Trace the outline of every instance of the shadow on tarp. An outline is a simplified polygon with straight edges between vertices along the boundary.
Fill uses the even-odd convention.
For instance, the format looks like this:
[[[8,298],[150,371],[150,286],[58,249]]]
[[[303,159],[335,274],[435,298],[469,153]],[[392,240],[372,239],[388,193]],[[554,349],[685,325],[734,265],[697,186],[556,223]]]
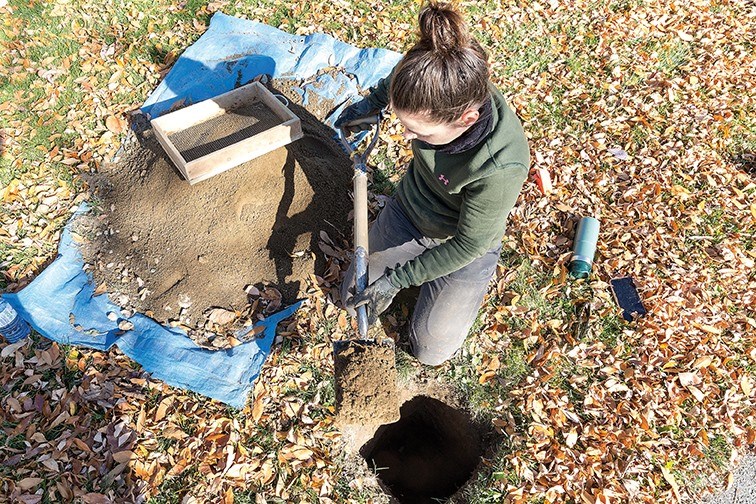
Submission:
[[[118,329],[120,308],[109,301],[107,295],[94,296],[95,288],[83,267],[83,261],[73,239],[69,224],[62,234],[58,258],[28,286],[18,293],[2,295],[41,335],[60,343],[106,350],[115,345],[155,377],[173,386],[188,389],[215,399],[237,408],[243,407],[249,392],[270,350],[278,323],[292,315],[302,305],[300,301],[258,323],[256,327],[266,326],[259,338],[230,349],[213,351],[198,346],[180,330],[167,328],[139,313],[128,319],[135,327],[125,332]],[[264,24],[215,13],[207,31],[181,55],[163,81],[146,101],[141,110],[150,118],[155,118],[171,110],[222,94],[265,74],[274,79],[289,79],[299,81],[294,90],[300,95],[306,108],[311,99],[325,98],[339,104],[322,121],[330,127],[345,106],[359,97],[359,92],[372,86],[389,73],[402,55],[383,49],[360,49],[323,34],[295,36]],[[337,66],[343,71],[330,73],[323,70]]]
[[[266,73],[270,78],[303,81],[294,89],[301,97],[306,108],[311,100],[325,97],[339,104],[322,122],[330,126],[346,105],[359,97],[360,92],[377,84],[380,79],[388,75],[401,58],[399,53],[383,49],[360,49],[324,34],[316,33],[305,36],[293,35],[259,22],[237,18],[217,12],[212,18],[208,30],[178,58],[170,72],[140,108],[151,120],[172,110],[228,92]],[[323,72],[329,68],[341,68],[342,72]]]

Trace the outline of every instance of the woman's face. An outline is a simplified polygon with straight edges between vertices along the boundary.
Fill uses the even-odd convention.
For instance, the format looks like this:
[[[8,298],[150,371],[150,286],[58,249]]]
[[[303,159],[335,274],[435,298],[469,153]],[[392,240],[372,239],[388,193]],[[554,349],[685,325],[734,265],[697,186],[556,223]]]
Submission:
[[[394,110],[395,114],[404,127],[404,137],[409,140],[416,139],[435,146],[448,144],[463,134],[477,119],[477,109],[474,118],[464,115],[458,120],[450,123],[439,123],[429,120],[426,115],[420,114],[407,113],[399,110]]]

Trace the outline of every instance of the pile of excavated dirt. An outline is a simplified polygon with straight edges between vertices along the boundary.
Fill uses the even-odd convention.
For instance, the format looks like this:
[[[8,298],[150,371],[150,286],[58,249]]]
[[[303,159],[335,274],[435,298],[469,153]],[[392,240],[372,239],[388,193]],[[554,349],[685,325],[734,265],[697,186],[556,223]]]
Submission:
[[[83,253],[97,285],[122,307],[147,314],[156,320],[182,326],[190,332],[209,326],[207,316],[214,308],[223,308],[231,318],[249,305],[248,293],[268,292],[268,298],[280,296],[284,304],[293,301],[311,274],[320,274],[326,261],[318,248],[318,237],[321,230],[332,236],[347,236],[351,234],[348,216],[352,206],[350,196],[352,172],[351,162],[332,139],[332,131],[302,107],[292,103],[289,108],[301,118],[304,138],[192,186],[180,175],[149,130],[125,145],[118,159],[104,167],[91,181],[94,210],[78,230],[87,239]]]

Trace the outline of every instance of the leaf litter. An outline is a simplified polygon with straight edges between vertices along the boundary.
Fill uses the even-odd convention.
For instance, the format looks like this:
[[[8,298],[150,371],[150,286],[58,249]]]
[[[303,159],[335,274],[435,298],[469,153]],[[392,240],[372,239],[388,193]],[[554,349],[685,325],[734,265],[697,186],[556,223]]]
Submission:
[[[536,169],[549,170],[553,190],[545,197],[535,184],[527,184],[510,221],[503,265],[461,359],[440,370],[441,375],[470,360],[476,383],[487,393],[492,425],[505,437],[509,452],[480,492],[510,502],[684,502],[723,484],[728,465],[754,446],[755,291],[753,238],[756,227],[752,157],[755,65],[748,42],[755,20],[746,3],[687,1],[607,4],[540,2],[508,6],[471,2],[467,8],[476,30],[491,49],[494,79],[526,124]],[[330,344],[354,328],[332,303],[348,246],[342,237],[328,231],[318,245],[326,260],[324,270],[309,277],[303,289],[308,305],[279,331],[278,342],[244,411],[235,413],[214,402],[153,382],[115,349],[106,353],[32,342],[2,346],[2,494],[21,502],[74,500],[85,502],[138,502],[169,491],[188,502],[228,502],[252,489],[258,502],[304,499],[306,487],[324,502],[356,500],[366,492],[381,500],[375,479],[346,463],[334,417]],[[2,268],[8,291],[20,289],[53,258],[61,229],[76,206],[89,197],[85,183],[68,181],[57,174],[97,171],[117,153],[129,112],[140,105],[181,51],[206,28],[196,19],[171,23],[161,9],[127,12],[129,23],[120,23],[108,6],[74,2],[50,7],[49,18],[64,28],[58,36],[79,48],[64,56],[37,57],[51,37],[3,5],[1,75],[14,88],[1,105],[3,162],[14,174],[0,185]],[[335,25],[333,4],[293,3],[281,17],[273,6],[237,7],[213,1],[196,15],[222,9],[262,20],[279,18],[281,28],[300,35],[322,30],[362,47],[369,38],[401,51],[411,40],[413,10],[399,5],[366,10],[356,3],[345,4]],[[603,228],[594,273],[588,284],[570,285],[564,269],[578,216],[599,216]],[[650,314],[632,324],[607,324],[619,313],[608,292],[608,280],[621,274],[635,277]],[[567,311],[544,308],[588,296],[592,323],[581,337]],[[396,122],[389,120],[382,135],[386,158],[405,162],[409,152]],[[82,94],[76,106],[58,109],[67,87]],[[376,167],[395,179],[402,172],[376,155]],[[157,54],[150,59],[140,52],[145,31]],[[516,283],[520,274],[532,276],[531,288]],[[185,7],[171,4],[165,11],[177,16]],[[386,328],[397,337],[401,326]]]

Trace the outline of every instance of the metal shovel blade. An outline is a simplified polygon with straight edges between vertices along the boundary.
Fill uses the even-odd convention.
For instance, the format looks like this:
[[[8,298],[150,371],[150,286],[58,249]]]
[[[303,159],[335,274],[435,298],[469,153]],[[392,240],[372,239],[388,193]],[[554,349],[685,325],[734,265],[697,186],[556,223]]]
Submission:
[[[366,307],[362,305],[356,309],[359,335],[360,339],[334,342],[333,348],[335,375],[336,401],[341,424],[382,424],[394,422],[399,419],[398,393],[396,388],[397,376],[393,343],[385,334],[380,326],[369,328]],[[360,294],[368,285],[367,169],[365,161],[378,136],[379,116],[371,124],[375,124],[375,132],[366,150],[361,154],[356,153],[347,140],[345,129],[340,129],[340,138],[354,165],[354,204],[355,292]],[[390,341],[389,345],[376,343],[385,340]]]

